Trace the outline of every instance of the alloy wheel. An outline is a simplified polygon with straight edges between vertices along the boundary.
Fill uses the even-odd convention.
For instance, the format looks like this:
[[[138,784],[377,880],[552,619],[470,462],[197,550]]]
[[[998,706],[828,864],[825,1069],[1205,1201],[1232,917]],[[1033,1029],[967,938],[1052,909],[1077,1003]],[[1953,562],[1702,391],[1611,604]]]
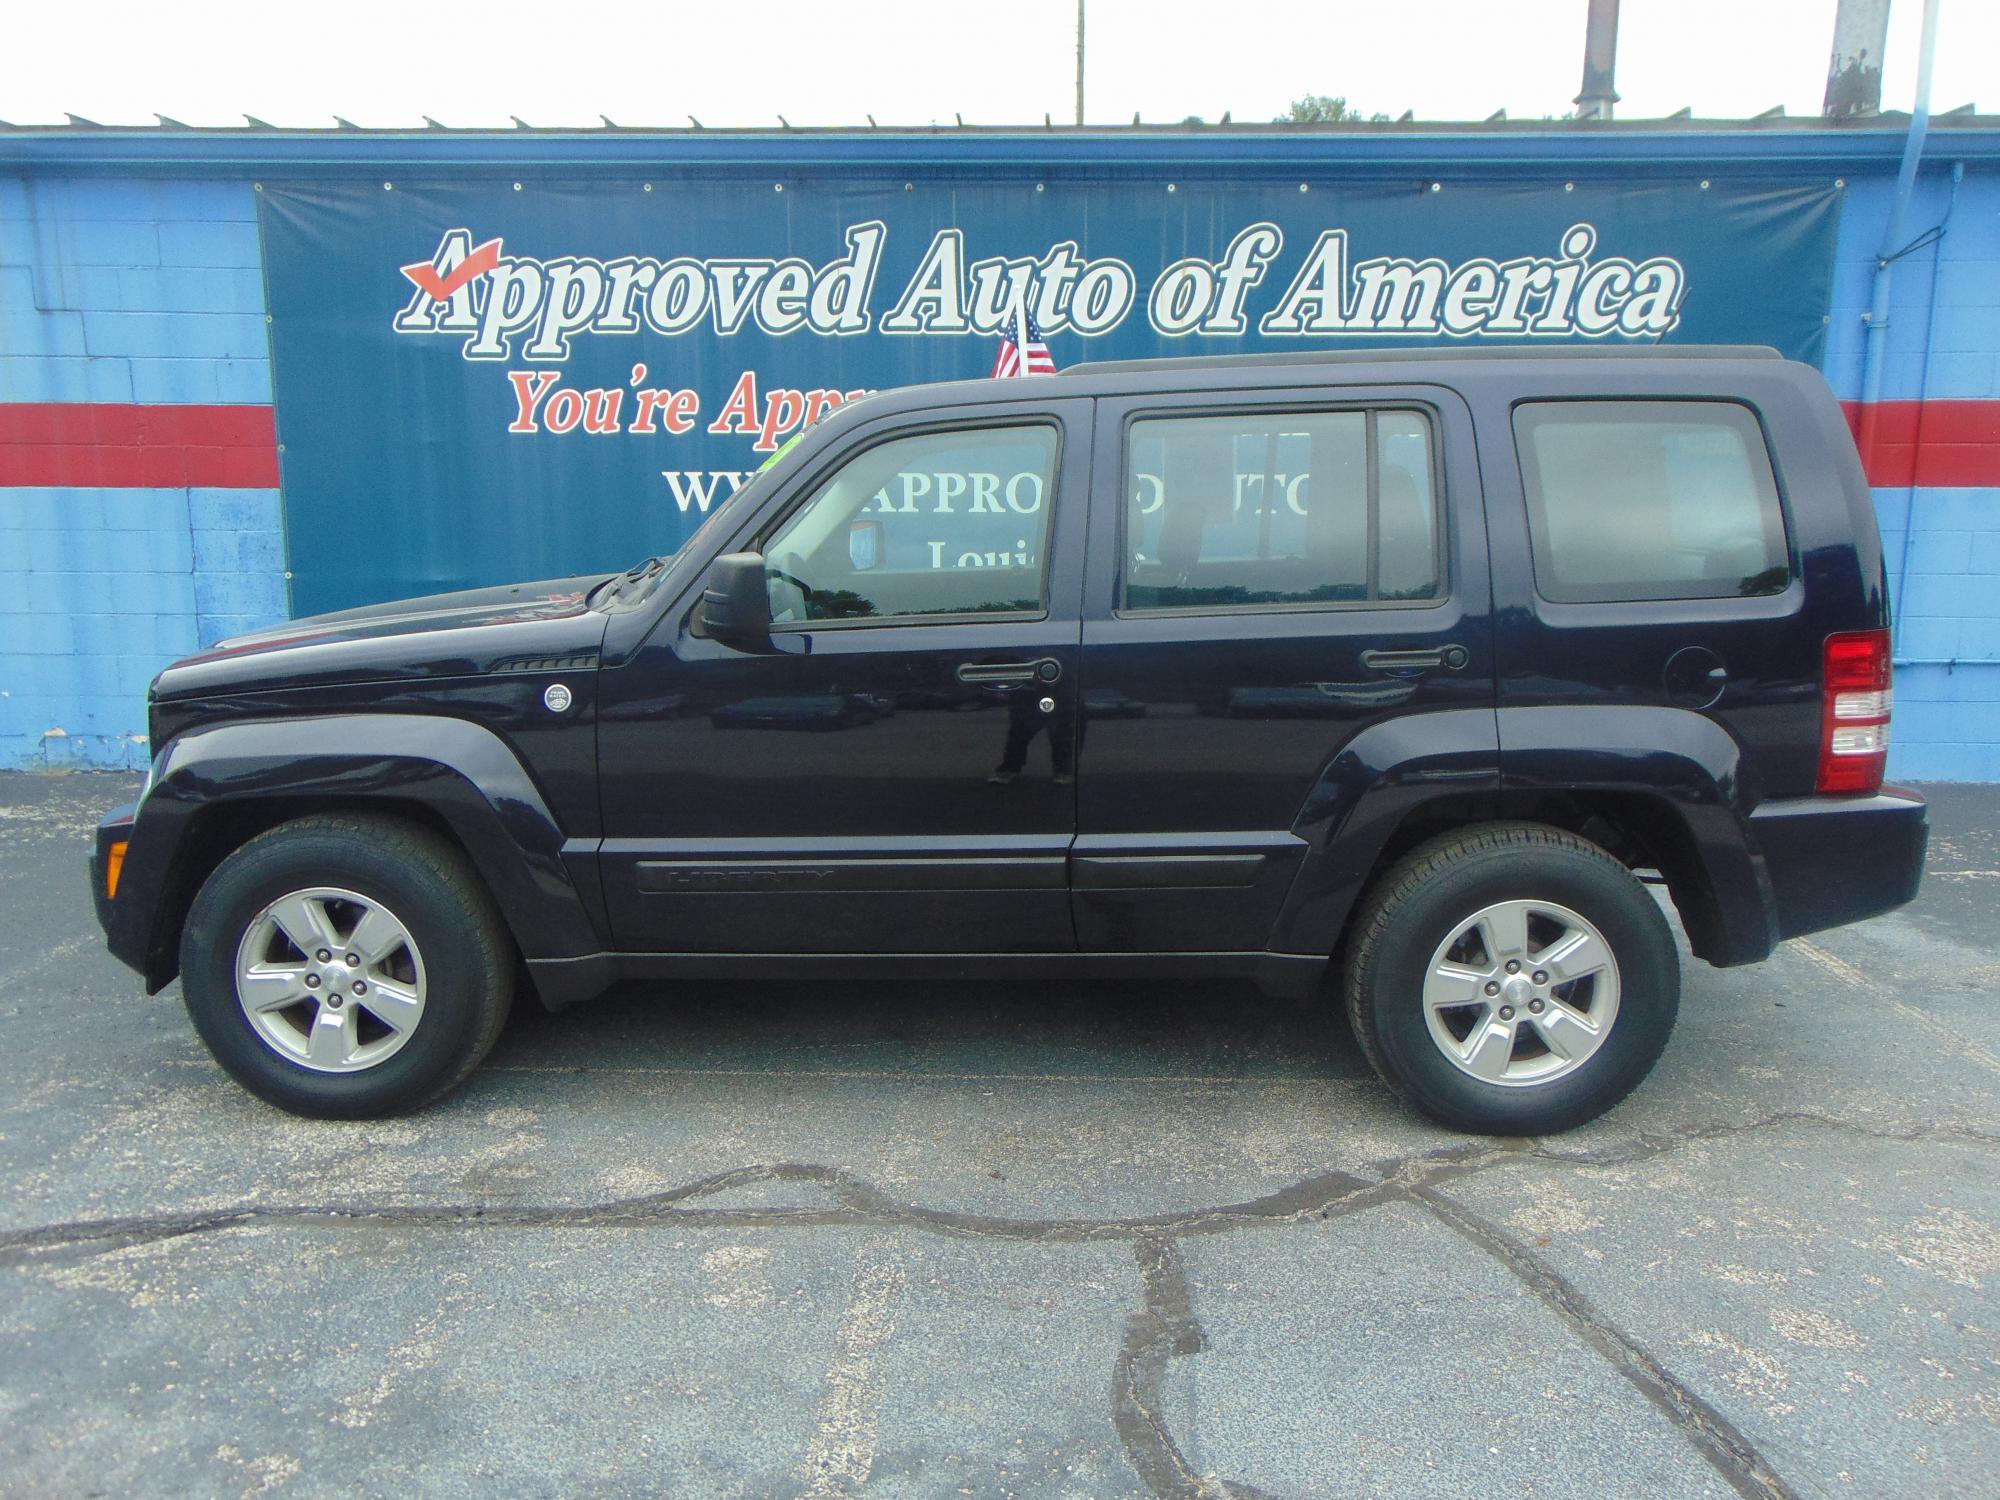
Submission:
[[[406,926],[379,901],[339,887],[313,887],[288,893],[264,907],[248,925],[236,953],[235,986],[239,1007],[261,1041],[291,1062],[321,1073],[354,1073],[378,1066],[399,1051],[413,1036],[425,1012],[426,978],[422,957]]]
[[[1569,908],[1547,901],[1511,900],[1485,906],[1464,920],[1435,950],[1424,980],[1422,1000],[1430,1037],[1453,1066],[1484,1082],[1510,1087],[1544,1084],[1579,1069],[1601,1046],[1616,1019],[1620,993],[1619,969],[1611,946],[1595,925]]]

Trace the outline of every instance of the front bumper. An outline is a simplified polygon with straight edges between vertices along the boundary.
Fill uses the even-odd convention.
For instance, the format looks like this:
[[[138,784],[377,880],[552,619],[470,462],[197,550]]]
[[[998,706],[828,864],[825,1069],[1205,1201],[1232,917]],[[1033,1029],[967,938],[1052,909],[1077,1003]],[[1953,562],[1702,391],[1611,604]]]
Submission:
[[[1763,803],[1749,817],[1751,837],[1764,867],[1780,938],[1791,938],[1888,912],[1914,899],[1921,885],[1928,838],[1927,806],[1921,796],[1904,788],[1888,787],[1873,796],[1788,799]]]
[[[114,899],[107,890],[107,872],[112,846],[123,841],[129,846],[139,804],[133,802],[111,810],[98,824],[87,863],[94,910],[112,955],[144,974],[146,937],[134,908],[137,903],[129,888],[121,890],[122,899]]]

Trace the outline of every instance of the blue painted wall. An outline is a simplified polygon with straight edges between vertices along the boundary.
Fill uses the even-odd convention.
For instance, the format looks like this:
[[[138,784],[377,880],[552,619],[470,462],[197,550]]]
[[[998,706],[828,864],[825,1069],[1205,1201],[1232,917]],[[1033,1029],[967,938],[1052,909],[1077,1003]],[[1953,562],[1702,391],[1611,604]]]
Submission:
[[[229,634],[284,619],[287,603],[280,495],[274,490],[0,488],[0,768],[144,765],[144,685],[166,661]],[[254,192],[247,181],[36,175],[0,176],[0,402],[265,403],[272,398]],[[1898,698],[1890,774],[1901,778],[2000,780],[2000,489],[1931,487],[1877,491],[1899,622]],[[1882,395],[1888,399],[2000,399],[2000,173],[1985,165],[1968,167],[1941,239],[1897,263]],[[1866,308],[1893,184],[1885,169],[1849,176],[1828,325],[1827,373],[1843,399],[1860,397]],[[1949,199],[1949,142],[1937,141],[1907,224],[1912,237],[1944,219]]]
[[[1907,780],[2000,781],[2000,487],[1896,487],[1876,490],[1891,583],[1898,659],[1889,774]],[[1990,400],[2000,396],[2000,175],[1967,167],[1953,203],[1947,154],[1928,164],[1904,223],[1906,245],[1942,223],[1943,237],[1895,262],[1881,391],[1883,400]],[[1853,401],[1862,396],[1864,349],[1878,256],[1890,214],[1894,180],[1881,176],[1852,183],[1842,221],[1830,315],[1826,372],[1839,397]]]
[[[142,767],[147,763],[145,689],[164,664],[233,633],[283,620],[286,610],[281,508],[277,489],[0,488],[0,768]],[[271,384],[253,192],[241,183],[0,177],[0,402],[269,403]]]

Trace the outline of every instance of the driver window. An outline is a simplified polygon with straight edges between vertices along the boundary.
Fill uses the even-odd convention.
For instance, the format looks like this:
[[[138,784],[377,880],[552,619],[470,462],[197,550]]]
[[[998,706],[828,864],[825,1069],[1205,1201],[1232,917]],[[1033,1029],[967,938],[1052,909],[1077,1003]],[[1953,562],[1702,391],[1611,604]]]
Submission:
[[[934,432],[877,444],[851,459],[780,525],[764,546],[774,625],[934,616],[1040,614],[1044,609],[1045,558],[1058,438],[1054,425],[1039,424]]]

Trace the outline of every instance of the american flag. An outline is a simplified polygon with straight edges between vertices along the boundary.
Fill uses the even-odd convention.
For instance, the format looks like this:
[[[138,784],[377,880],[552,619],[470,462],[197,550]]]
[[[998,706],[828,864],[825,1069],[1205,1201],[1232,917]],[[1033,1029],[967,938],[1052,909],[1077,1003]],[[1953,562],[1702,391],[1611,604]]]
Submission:
[[[1054,375],[1057,367],[1031,312],[1021,310],[1011,314],[1001,331],[1002,342],[992,373],[993,379],[1027,375]],[[1025,319],[1026,337],[1021,336],[1021,324]]]

